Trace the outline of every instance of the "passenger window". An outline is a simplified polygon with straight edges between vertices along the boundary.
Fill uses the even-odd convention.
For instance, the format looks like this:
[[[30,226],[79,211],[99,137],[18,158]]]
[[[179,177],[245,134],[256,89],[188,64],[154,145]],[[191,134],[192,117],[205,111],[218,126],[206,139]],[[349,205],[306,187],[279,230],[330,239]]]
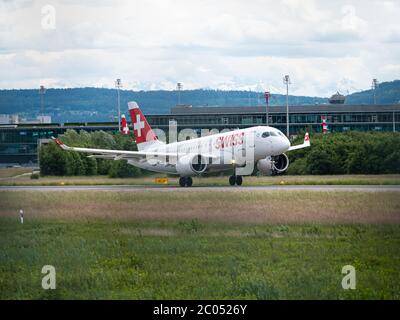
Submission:
[[[265,138],[270,136],[270,133],[269,132],[265,132],[263,133],[262,134],[262,138]]]

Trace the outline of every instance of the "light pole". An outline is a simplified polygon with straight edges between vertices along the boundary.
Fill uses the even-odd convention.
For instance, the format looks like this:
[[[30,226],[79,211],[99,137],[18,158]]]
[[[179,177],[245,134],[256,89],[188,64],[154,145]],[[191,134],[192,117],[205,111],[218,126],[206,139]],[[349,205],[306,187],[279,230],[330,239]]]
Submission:
[[[373,93],[373,97],[374,105],[376,105],[376,91],[379,85],[379,83],[377,79],[373,79],[371,89],[372,87]]]
[[[121,123],[120,106],[120,89],[122,86],[122,84],[121,79],[116,79],[115,83],[116,89],[117,87],[118,99],[118,129],[120,133],[121,131]]]
[[[289,139],[289,112],[288,95],[288,90],[290,82],[290,78],[289,75],[285,75],[283,79],[284,84],[286,84],[286,108],[287,132],[287,136]]]
[[[179,82],[178,81],[176,88],[178,92],[178,105],[180,105],[181,104],[180,93],[183,88],[183,84]]]
[[[266,103],[266,124],[268,127],[269,123],[269,102],[270,92],[268,91],[266,91],[264,95],[265,95]]]
[[[396,132],[395,119],[395,113],[393,110],[393,132]]]
[[[39,92],[41,99],[41,113],[40,122],[43,123],[44,117],[44,95],[46,91],[46,88],[42,85],[41,84],[39,91]]]

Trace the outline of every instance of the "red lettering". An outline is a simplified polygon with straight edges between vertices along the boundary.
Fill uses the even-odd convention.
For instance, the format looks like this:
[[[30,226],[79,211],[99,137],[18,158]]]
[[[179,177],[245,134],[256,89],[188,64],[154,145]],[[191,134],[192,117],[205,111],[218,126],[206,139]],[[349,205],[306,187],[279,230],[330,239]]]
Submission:
[[[215,144],[215,148],[218,149],[223,149],[226,147],[230,147],[238,145],[242,145],[244,143],[244,139],[245,133],[243,132],[239,132],[241,133],[234,133],[230,135],[226,136],[221,136],[216,139]]]

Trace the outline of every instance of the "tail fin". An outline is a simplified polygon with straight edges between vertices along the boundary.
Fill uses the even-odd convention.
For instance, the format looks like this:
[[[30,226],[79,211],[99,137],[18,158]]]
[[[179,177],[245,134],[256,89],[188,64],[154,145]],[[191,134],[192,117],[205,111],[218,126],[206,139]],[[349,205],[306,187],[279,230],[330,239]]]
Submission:
[[[303,144],[307,147],[311,146],[310,145],[310,141],[309,134],[310,133],[306,132],[304,137],[304,141]]]
[[[122,115],[121,118],[121,133],[125,135],[128,135],[129,133],[129,127],[127,122],[126,119],[125,115]]]
[[[133,126],[133,130],[135,137],[137,146],[139,151],[147,149],[152,147],[156,147],[157,145],[162,144],[158,139],[154,132],[148,123],[145,117],[139,107],[137,103],[133,101],[128,102],[128,106]]]

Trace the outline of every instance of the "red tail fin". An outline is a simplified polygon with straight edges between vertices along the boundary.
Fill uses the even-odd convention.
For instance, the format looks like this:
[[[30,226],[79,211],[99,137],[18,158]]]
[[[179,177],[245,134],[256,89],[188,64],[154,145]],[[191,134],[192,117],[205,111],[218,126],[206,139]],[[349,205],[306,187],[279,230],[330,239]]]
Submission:
[[[127,123],[125,115],[122,115],[121,118],[121,133],[125,135],[128,135],[129,134],[129,130],[128,123]]]
[[[129,111],[132,121],[133,126],[133,130],[135,137],[138,150],[142,150],[154,145],[155,144],[159,143],[158,139],[154,132],[148,123],[145,117],[136,102],[132,101],[133,102],[128,102]]]

